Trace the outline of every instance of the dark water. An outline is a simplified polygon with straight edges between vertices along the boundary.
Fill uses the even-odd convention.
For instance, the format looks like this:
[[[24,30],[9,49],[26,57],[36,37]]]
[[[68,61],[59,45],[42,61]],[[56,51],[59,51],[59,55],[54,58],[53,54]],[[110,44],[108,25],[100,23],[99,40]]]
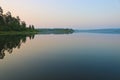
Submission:
[[[83,33],[75,33],[77,34],[51,35],[25,35],[19,36],[21,35],[11,36],[0,36],[0,80],[120,80],[120,35],[118,34],[113,34],[115,35],[109,34],[93,34],[87,33],[89,34]]]

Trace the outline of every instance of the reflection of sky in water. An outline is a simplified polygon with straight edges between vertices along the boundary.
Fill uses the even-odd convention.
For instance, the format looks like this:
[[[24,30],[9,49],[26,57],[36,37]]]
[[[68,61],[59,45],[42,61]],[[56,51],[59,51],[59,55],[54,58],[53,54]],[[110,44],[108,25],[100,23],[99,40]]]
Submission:
[[[39,35],[35,36],[34,40],[30,40],[28,39],[24,45],[23,43],[20,49],[14,49],[13,53],[11,54],[6,54],[5,58],[2,60],[0,60],[0,79],[11,80],[15,79],[19,80],[27,79],[31,79],[31,80],[36,78],[47,79],[48,77],[48,80],[60,78],[58,79],[66,79],[71,78],[75,79],[76,78],[87,79],[87,78],[91,79],[95,79],[99,80],[100,79],[104,79],[115,80],[120,79],[119,75],[120,73],[120,62],[119,64],[120,58],[120,41],[120,35],[116,35],[98,34],[84,34],[80,33],[82,34],[62,35]]]

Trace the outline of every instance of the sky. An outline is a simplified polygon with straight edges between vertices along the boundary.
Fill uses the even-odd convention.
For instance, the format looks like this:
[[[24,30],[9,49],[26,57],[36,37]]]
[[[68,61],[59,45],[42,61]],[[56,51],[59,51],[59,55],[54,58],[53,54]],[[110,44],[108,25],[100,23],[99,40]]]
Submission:
[[[95,28],[112,27],[120,27],[120,0],[0,0],[0,7],[1,5],[4,10],[4,12],[5,14],[8,10],[9,11],[11,12],[13,16],[20,16],[21,19],[25,21],[26,21],[27,24],[32,24],[36,26],[34,27],[41,28],[62,28],[60,27],[69,28]]]

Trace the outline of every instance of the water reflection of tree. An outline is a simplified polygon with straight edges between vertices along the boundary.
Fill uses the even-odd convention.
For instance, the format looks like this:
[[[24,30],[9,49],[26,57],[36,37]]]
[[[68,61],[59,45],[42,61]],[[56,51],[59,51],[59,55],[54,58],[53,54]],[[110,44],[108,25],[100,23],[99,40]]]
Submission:
[[[19,49],[22,43],[25,43],[28,36],[30,39],[34,39],[34,35],[12,35],[10,36],[0,36],[0,59],[3,59],[5,55],[5,51],[8,51],[6,52],[12,53],[14,48],[18,48]]]

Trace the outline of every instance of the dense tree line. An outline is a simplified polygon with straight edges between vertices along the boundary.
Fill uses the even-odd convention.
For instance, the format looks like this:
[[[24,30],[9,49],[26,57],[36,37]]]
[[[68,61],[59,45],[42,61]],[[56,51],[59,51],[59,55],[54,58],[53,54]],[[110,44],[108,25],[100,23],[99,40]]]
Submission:
[[[12,13],[8,11],[7,13],[3,14],[3,10],[0,6],[0,31],[33,31],[34,29],[34,25],[29,25],[29,27],[27,27],[25,21],[21,21],[19,17],[20,16],[14,17],[10,14]]]

